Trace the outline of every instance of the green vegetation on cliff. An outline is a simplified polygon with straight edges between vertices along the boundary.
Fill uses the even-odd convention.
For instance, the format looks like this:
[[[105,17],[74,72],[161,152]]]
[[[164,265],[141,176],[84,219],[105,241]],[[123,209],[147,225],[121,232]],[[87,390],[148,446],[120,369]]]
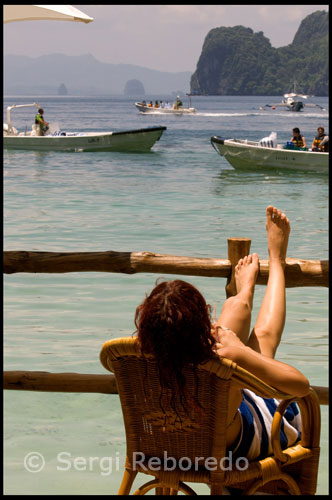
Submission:
[[[276,95],[285,93],[290,87],[294,80],[300,83],[302,92],[318,96],[328,96],[328,26],[329,14],[324,11],[316,11],[303,20],[291,44],[285,47],[273,48],[262,32],[254,33],[252,29],[241,26],[237,26],[230,28],[223,27],[212,29],[206,36],[196,70],[191,79],[191,92],[206,95]]]

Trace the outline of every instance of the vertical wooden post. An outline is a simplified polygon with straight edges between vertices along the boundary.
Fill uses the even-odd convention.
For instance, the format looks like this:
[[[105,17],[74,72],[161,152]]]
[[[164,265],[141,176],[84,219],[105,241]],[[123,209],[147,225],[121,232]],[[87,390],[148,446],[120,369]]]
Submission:
[[[227,279],[226,288],[225,286],[227,298],[231,296],[236,295],[235,274],[235,267],[238,263],[239,259],[249,254],[250,250],[251,243],[251,239],[247,238],[228,238],[228,259],[231,263],[232,267],[231,274]]]

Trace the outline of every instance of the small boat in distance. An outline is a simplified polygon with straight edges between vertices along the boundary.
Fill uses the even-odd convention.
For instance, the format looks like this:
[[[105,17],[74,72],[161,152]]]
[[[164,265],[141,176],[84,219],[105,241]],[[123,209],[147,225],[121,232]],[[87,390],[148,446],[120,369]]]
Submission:
[[[290,111],[296,112],[300,112],[306,107],[318,108],[326,111],[326,109],[319,105],[314,103],[308,103],[303,100],[307,100],[310,96],[300,92],[297,92],[296,86],[298,82],[294,81],[292,91],[288,92],[283,95],[284,98],[281,103],[271,104],[266,104],[265,107],[271,107],[273,110],[277,107],[283,107]]]
[[[150,107],[142,105],[142,103],[136,102],[135,105],[138,110],[143,113],[154,114],[175,114],[179,115],[186,114],[193,114],[197,111],[193,108],[185,108],[181,107],[176,109],[172,108],[160,108]]]
[[[143,113],[166,114],[192,114],[196,113],[196,109],[191,106],[191,94],[186,94],[189,98],[189,107],[185,108],[180,100],[178,95],[177,99],[172,105],[168,104],[160,106],[160,105],[156,106],[152,104],[152,101],[150,101],[150,105],[146,105],[145,101],[141,102],[136,102],[135,105],[138,110]],[[180,106],[179,102],[181,102]]]
[[[42,136],[38,135],[37,125],[33,124],[31,130],[26,130],[23,132],[18,132],[11,122],[11,109],[16,108],[35,106],[37,109],[41,107],[37,102],[32,104],[15,105],[7,107],[7,122],[3,126],[3,145],[4,149],[17,149],[47,151],[85,151],[89,152],[96,151],[125,152],[146,152],[150,150],[157,140],[158,141],[166,128],[165,126],[157,126],[140,129],[108,132],[65,132],[55,128],[50,124],[49,130]]]
[[[293,84],[293,90],[290,92],[284,94],[283,96],[284,98],[282,102],[290,111],[297,111],[295,112],[301,111],[304,107],[303,99],[307,99],[308,97],[309,96],[302,93],[298,93],[296,90],[296,81],[294,81]]]
[[[222,156],[232,165],[234,169],[258,171],[262,169],[285,169],[293,171],[304,171],[328,174],[329,158],[329,153],[325,152],[315,152],[311,151],[306,148],[301,149],[295,147],[290,149],[280,144],[275,144],[271,141],[261,141],[257,142],[249,140],[237,139],[224,139],[218,136],[212,136],[211,143],[215,150]]]

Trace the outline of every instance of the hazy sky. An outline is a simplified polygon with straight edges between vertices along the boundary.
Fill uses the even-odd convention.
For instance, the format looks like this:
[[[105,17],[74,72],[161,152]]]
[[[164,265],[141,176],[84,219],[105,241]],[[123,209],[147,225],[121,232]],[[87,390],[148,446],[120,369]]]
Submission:
[[[205,37],[210,30],[217,27],[229,27],[240,25],[252,28],[255,32],[262,31],[274,47],[284,46],[291,43],[302,20],[309,14],[318,10],[328,10],[328,5],[298,5],[294,4],[284,5],[88,5],[74,5],[95,20],[88,24],[59,21],[32,21],[8,23],[4,27],[4,53],[24,55],[33,57],[53,53],[63,53],[67,55],[91,54],[101,62],[133,64],[163,71],[173,72],[184,71],[195,71]]]

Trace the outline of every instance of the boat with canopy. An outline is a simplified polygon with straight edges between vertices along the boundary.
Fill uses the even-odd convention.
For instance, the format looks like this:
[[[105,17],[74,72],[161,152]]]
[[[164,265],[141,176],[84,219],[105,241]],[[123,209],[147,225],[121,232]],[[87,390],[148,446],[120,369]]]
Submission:
[[[161,126],[148,127],[140,129],[103,132],[68,132],[60,130],[58,124],[49,124],[49,128],[43,135],[39,135],[38,125],[32,123],[31,130],[26,127],[24,131],[19,132],[12,124],[11,111],[13,109],[29,107],[36,107],[38,110],[41,106],[38,103],[14,105],[7,107],[7,122],[3,126],[3,145],[4,149],[17,149],[48,151],[102,151],[125,152],[145,152],[150,150],[157,140],[158,141],[167,127]]]

